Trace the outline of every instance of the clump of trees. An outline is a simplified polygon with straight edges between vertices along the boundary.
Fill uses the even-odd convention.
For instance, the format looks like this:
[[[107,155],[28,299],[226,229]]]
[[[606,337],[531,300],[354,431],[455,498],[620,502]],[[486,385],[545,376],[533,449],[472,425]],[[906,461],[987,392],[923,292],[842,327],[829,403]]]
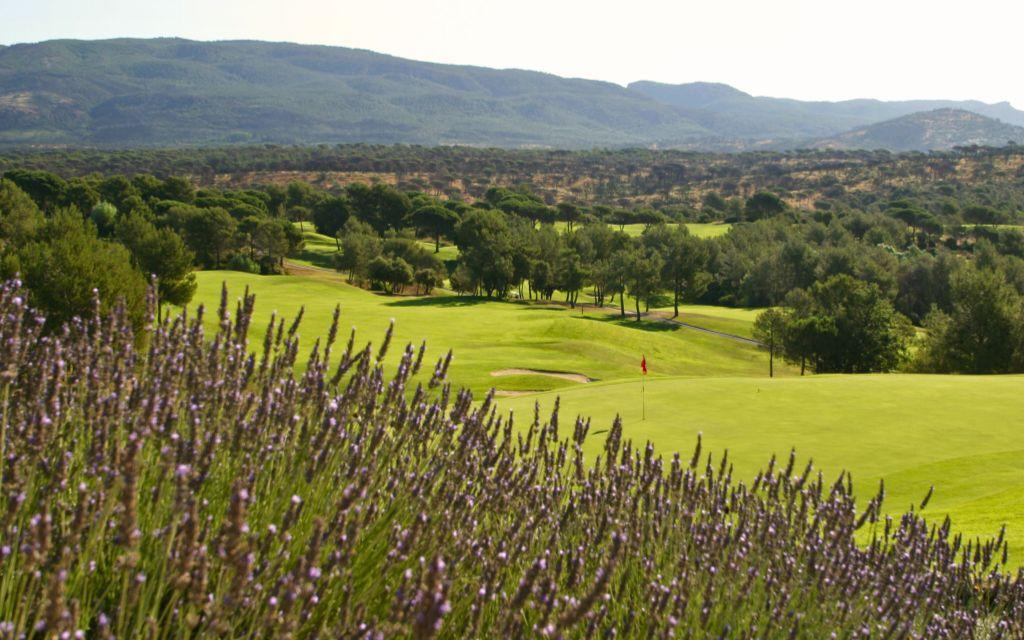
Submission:
[[[891,371],[905,361],[910,340],[914,332],[910,321],[896,310],[877,285],[855,279],[848,275],[836,275],[822,282],[816,282],[808,290],[798,289],[791,292],[782,308],[766,310],[755,321],[754,334],[770,355],[770,376],[773,372],[774,357],[779,356],[800,365],[802,375],[808,367],[816,373],[863,373]]]
[[[101,238],[95,224],[74,207],[59,207],[47,216],[40,210],[35,201],[10,180],[0,180],[0,278],[20,277],[31,294],[32,302],[38,309],[45,310],[52,325],[57,326],[76,317],[90,317],[93,313],[93,305],[97,292],[101,303],[100,312],[109,313],[116,304],[123,304],[126,315],[137,329],[144,322],[146,281],[131,250],[111,239]],[[166,264],[162,256],[157,256],[160,268]]]
[[[926,333],[922,343],[917,366],[923,371],[972,373],[974,374],[1024,372],[1024,298],[1019,290],[1015,289],[997,269],[982,267],[965,267],[957,270],[950,280],[950,306],[947,312],[936,308],[926,318],[924,324]]]

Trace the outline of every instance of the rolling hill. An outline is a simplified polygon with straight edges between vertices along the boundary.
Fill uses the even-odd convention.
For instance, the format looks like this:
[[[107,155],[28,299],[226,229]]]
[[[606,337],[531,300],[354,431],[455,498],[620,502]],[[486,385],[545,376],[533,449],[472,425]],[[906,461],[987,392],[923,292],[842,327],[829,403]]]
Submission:
[[[726,85],[706,83],[679,85],[639,82],[624,87],[608,82],[567,78],[539,72],[426,63],[350,48],[247,41],[201,42],[167,38],[93,41],[60,40],[0,47],[0,144],[117,147],[204,145],[248,143],[306,144],[351,142],[558,148],[635,147],[723,150],[798,148],[849,131],[845,144],[857,143],[857,129],[914,113],[942,108],[963,110],[1024,126],[1024,114],[1005,103],[934,101],[888,102],[861,100],[831,103],[755,97]],[[959,126],[928,139],[941,149],[989,138]],[[907,148],[898,139],[890,144],[884,137],[863,139],[891,149]]]
[[[882,148],[901,151],[940,149],[966,145],[999,146],[1011,142],[1024,143],[1024,127],[1012,125],[968,111],[959,109],[938,109],[931,111],[914,113],[887,121],[862,127],[818,142],[813,146],[824,148],[867,149]]]

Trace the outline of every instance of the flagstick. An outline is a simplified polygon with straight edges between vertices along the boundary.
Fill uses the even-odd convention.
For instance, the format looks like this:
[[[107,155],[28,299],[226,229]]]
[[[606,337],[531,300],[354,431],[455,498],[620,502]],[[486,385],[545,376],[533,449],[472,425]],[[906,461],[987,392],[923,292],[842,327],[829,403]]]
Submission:
[[[646,378],[645,374],[642,378],[642,421],[646,421],[646,412],[645,391],[645,378]]]

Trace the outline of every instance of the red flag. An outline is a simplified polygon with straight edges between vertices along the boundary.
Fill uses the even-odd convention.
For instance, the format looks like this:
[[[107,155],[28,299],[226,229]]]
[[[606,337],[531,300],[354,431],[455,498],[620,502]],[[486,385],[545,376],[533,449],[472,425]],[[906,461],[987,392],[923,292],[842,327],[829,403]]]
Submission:
[[[647,367],[645,355],[642,358],[640,365],[642,370],[642,374],[646,375],[647,373]]]

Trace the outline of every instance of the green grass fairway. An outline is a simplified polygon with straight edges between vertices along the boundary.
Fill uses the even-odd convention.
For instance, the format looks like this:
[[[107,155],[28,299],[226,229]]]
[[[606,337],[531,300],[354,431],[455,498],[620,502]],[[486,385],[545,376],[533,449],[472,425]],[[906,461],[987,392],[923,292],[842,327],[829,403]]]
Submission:
[[[724,235],[730,231],[731,225],[727,223],[687,223],[686,225],[691,235],[702,238],[712,238]]]
[[[313,266],[323,268],[333,268],[333,254],[337,252],[337,243],[335,239],[312,230],[312,224],[306,225],[303,234],[304,246],[297,256],[291,257],[289,261],[308,266]]]
[[[691,235],[701,238],[712,238],[724,235],[731,229],[731,225],[724,223],[687,223],[685,224]],[[631,224],[623,226],[623,230],[626,234],[632,237],[637,237],[641,235],[648,226],[644,224]],[[618,229],[618,225],[610,225],[613,229]]]
[[[297,256],[289,258],[290,262],[296,263],[307,266],[315,266],[323,268],[333,268],[333,256],[338,250],[338,245],[334,238],[314,231],[312,224],[306,224],[303,232],[304,246]],[[458,248],[451,244],[442,244],[437,255],[442,261],[456,260],[458,256]],[[435,249],[435,242],[431,240],[420,240],[419,245],[433,253]]]
[[[459,256],[459,248],[452,244],[446,244],[442,243],[439,251],[435,252],[436,245],[434,241],[420,240],[419,244],[424,248],[431,252],[434,252],[437,257],[444,262],[453,261],[457,260]]]
[[[535,401],[548,413],[557,394],[561,397],[561,424],[569,425],[578,413],[592,418],[592,432],[607,429],[617,413],[623,416],[625,434],[641,446],[650,439],[664,455],[676,451],[691,453],[698,432],[703,432],[705,451],[719,455],[727,448],[740,477],[752,478],[773,452],[785,461],[790,449],[796,447],[801,471],[808,458],[832,480],[844,469],[851,471],[859,494],[873,494],[881,477],[886,481],[886,508],[893,513],[918,504],[933,483],[937,489],[924,513],[938,524],[947,513],[953,518],[956,529],[972,536],[995,535],[1004,522],[1016,564],[1024,558],[1024,376],[859,375],[794,377],[774,379],[650,377],[646,382],[647,418],[641,421],[641,386],[638,380],[590,385],[527,397],[502,399],[502,406],[524,419],[532,416]],[[596,434],[587,452],[592,457],[600,452],[601,435]],[[660,370],[657,360],[650,362],[652,373]]]
[[[735,308],[707,305],[683,304],[680,308],[679,321],[696,326],[750,338],[753,332],[753,323],[756,318],[764,309],[754,308]],[[673,306],[658,306],[656,310],[665,312],[672,313]]]
[[[437,356],[450,348],[457,354],[451,371],[453,382],[481,393],[492,387],[514,391],[565,388],[566,382],[545,376],[509,377],[491,377],[490,372],[504,367],[574,372],[605,381],[633,376],[638,371],[640,355],[662,363],[665,375],[758,376],[767,370],[767,356],[752,346],[657,322],[641,322],[590,312],[586,316],[562,306],[499,302],[466,297],[397,297],[378,295],[343,283],[337,276],[260,276],[228,271],[197,272],[198,290],[194,301],[214,308],[219,300],[221,282],[227,282],[231,299],[240,297],[247,286],[257,296],[252,344],[258,344],[272,310],[288,318],[296,314],[300,306],[306,306],[302,332],[308,346],[328,329],[335,305],[342,305],[342,331],[355,324],[363,340],[379,341],[391,318],[396,319],[396,340],[402,345],[427,339],[430,354]]]
[[[712,238],[724,235],[731,229],[731,224],[725,223],[687,223],[685,224],[691,235],[702,238]],[[623,232],[632,237],[637,237],[641,235],[648,225],[642,224],[627,224],[622,227]],[[567,224],[564,222],[555,222],[556,228],[562,231],[567,230]],[[609,224],[612,229],[619,230],[619,225]]]

